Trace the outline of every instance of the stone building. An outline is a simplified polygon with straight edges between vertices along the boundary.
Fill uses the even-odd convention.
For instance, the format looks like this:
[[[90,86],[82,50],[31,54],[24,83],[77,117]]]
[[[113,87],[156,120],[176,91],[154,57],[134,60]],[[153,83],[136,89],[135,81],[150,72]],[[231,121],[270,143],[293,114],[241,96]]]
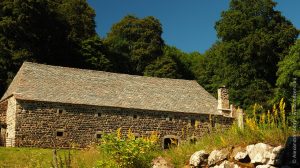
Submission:
[[[225,128],[231,125],[234,120],[234,108],[229,104],[227,88],[219,88],[219,100],[216,99],[200,86],[197,81],[148,77],[71,68],[54,66],[25,62],[20,69],[0,101],[0,125],[1,131],[0,146],[51,147],[55,146],[66,147],[74,144],[83,147],[98,141],[102,134],[111,132],[121,128],[124,134],[130,128],[136,136],[146,136],[155,130],[159,135],[163,146],[167,147],[171,140],[181,141],[191,137],[200,137],[204,134],[213,131],[215,127]]]

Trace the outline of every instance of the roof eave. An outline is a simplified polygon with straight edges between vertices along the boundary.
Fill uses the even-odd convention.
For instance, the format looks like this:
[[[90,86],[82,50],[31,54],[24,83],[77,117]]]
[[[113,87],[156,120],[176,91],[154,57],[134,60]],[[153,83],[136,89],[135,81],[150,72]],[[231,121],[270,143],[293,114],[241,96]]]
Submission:
[[[102,107],[119,108],[127,109],[142,110],[157,111],[173,113],[191,114],[196,115],[221,115],[223,114],[215,113],[203,113],[187,111],[170,111],[166,110],[148,109],[135,108],[127,107],[117,106],[99,105],[92,104],[80,103],[63,102],[53,101],[47,101],[32,99],[25,98],[19,95],[15,94],[11,96],[10,97],[14,96],[16,100],[33,101],[43,102],[54,103],[68,104],[77,105],[93,106]]]

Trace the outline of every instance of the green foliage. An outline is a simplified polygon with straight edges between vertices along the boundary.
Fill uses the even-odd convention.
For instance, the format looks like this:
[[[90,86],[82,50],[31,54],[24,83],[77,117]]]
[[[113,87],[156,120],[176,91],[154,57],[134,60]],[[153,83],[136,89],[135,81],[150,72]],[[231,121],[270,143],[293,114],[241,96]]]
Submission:
[[[111,32],[109,32],[107,37],[105,40],[105,44],[108,45],[112,55],[115,57],[117,64],[120,69],[119,71],[128,73],[133,74],[142,74],[146,66],[153,61],[158,57],[162,55],[162,51],[164,43],[161,37],[162,31],[162,27],[159,21],[153,17],[147,17],[140,19],[134,16],[129,15],[125,17],[119,22],[112,26]]]
[[[83,68],[149,76],[188,79],[195,79],[211,93],[216,94],[217,88],[222,85],[226,85],[229,89],[231,101],[237,105],[246,108],[258,101],[265,107],[285,97],[289,109],[292,102],[292,92],[295,77],[299,84],[299,56],[299,41],[288,51],[289,47],[295,42],[299,32],[280,12],[275,10],[276,3],[271,0],[231,0],[229,9],[221,13],[221,18],[215,26],[219,40],[203,55],[196,52],[190,53],[185,53],[175,47],[165,45],[161,36],[163,31],[159,20],[151,16],[143,18],[139,18],[131,15],[125,17],[113,26],[107,37],[103,39],[96,35],[94,19],[95,13],[85,0],[2,0],[0,6],[0,94],[4,93],[5,89],[13,78],[16,72],[24,61],[30,61],[55,65]],[[276,96],[273,100],[269,101],[274,91]],[[300,99],[298,95],[297,103],[299,107]],[[274,89],[275,85],[279,88]]]
[[[90,7],[86,1],[87,0],[62,0],[62,2],[58,7],[58,11],[61,16],[65,19],[67,23],[68,37],[68,38],[73,40],[76,41],[84,40],[88,38],[96,35],[95,27],[95,23],[94,19],[95,15],[95,11]]]
[[[177,78],[192,79],[193,77],[192,73],[190,70],[190,66],[192,61],[188,58],[193,56],[191,56],[185,53],[174,47],[166,46],[165,46],[163,51],[163,55],[159,57],[153,62],[146,67],[144,71],[144,75],[147,76],[163,77],[170,78]]]
[[[186,53],[175,47],[166,45],[164,48],[163,52],[163,56],[166,56],[172,58],[176,65],[176,77],[173,78],[191,79],[194,79],[194,76],[191,70],[191,67],[193,63],[194,59],[200,55],[198,52],[188,53]]]
[[[278,87],[276,91],[276,96],[274,100],[274,101],[278,101],[280,97],[284,97],[289,103],[293,103],[297,105],[299,108],[300,104],[300,98],[298,95],[296,102],[293,102],[293,97],[294,87],[296,90],[296,94],[299,95],[299,90],[300,90],[299,86],[300,74],[300,40],[297,40],[295,44],[290,48],[289,53],[283,60],[278,63],[279,68],[277,73],[278,77],[276,84]]]
[[[100,144],[101,149],[107,153],[110,157],[110,159],[106,161],[103,160],[98,162],[98,167],[124,167],[128,168],[151,167],[151,160],[155,157],[151,155],[150,151],[154,151],[157,150],[157,142],[158,138],[156,134],[154,134],[148,138],[136,138],[133,133],[129,129],[127,137],[122,137],[120,132],[121,130],[120,128],[116,133],[108,134],[104,134],[101,140],[101,146]]]
[[[212,48],[205,53],[203,71],[197,74],[198,82],[211,92],[215,92],[220,85],[226,85],[230,90],[232,100],[236,103],[244,108],[256,102],[267,102],[273,90],[276,81],[277,63],[284,58],[290,45],[293,44],[298,35],[298,30],[287,20],[283,17],[279,11],[273,10],[276,4],[271,0],[231,0],[229,9],[221,13],[221,19],[216,23],[215,27],[220,41],[215,44]]]
[[[110,60],[106,57],[107,50],[102,41],[98,36],[94,36],[90,38],[83,41],[81,45],[81,55],[84,57],[85,63],[86,68],[91,69],[107,71],[111,71],[113,70],[112,68],[113,66]]]
[[[144,75],[147,76],[163,77],[170,78],[192,79],[194,79],[194,77],[193,70],[197,68],[196,67],[192,67],[197,60],[198,58],[202,57],[200,54],[196,52],[188,54],[183,52],[175,47],[173,47],[166,45],[163,50],[163,55],[159,57],[153,62],[146,67],[144,71]]]
[[[297,40],[295,44],[291,47],[289,53],[282,61],[277,64],[279,65],[278,74],[277,85],[280,86],[293,86],[293,78],[300,78],[300,40]]]
[[[13,1],[9,0],[2,0],[0,4],[0,67],[1,71],[0,75],[1,87],[0,91],[3,91],[6,86],[10,83],[16,72],[24,61],[30,61],[55,65],[78,67],[81,67],[83,60],[80,54],[81,41],[95,35],[94,11],[90,8],[85,0],[17,0]]]
[[[177,73],[178,70],[177,65],[173,59],[169,56],[162,56],[160,57],[159,57],[151,64],[147,66],[146,67],[144,71],[144,75],[147,76],[159,77],[166,78],[178,78],[182,77]]]

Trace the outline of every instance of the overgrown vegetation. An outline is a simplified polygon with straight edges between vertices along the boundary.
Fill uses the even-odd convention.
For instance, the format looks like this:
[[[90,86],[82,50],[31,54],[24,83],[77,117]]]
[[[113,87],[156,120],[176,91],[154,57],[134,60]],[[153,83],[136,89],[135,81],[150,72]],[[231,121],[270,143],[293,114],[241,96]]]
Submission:
[[[167,151],[163,152],[163,156],[170,159],[175,166],[179,168],[183,167],[188,161],[190,156],[196,151],[201,150],[205,150],[209,152],[215,149],[219,149],[232,146],[244,146],[260,142],[266,143],[274,146],[279,145],[284,145],[287,137],[296,134],[300,135],[300,131],[292,130],[291,126],[293,118],[287,119],[286,114],[285,107],[285,103],[282,98],[279,103],[274,105],[272,110],[263,111],[262,106],[255,104],[252,108],[252,113],[247,114],[245,117],[245,125],[244,129],[239,128],[236,123],[228,130],[218,130],[214,133],[206,135],[197,141],[196,144],[191,144],[188,142],[181,144],[179,147],[171,149]]]
[[[97,167],[102,168],[106,168],[104,167],[110,168],[114,167],[129,168],[148,167],[151,167],[151,161],[154,157],[153,153],[159,149],[157,145],[159,139],[158,134],[154,132],[148,137],[137,137],[132,133],[131,129],[129,129],[126,136],[122,136],[121,129],[120,127],[117,131],[117,133],[105,134],[101,140],[100,149],[108,155],[108,160],[102,160],[98,161]]]

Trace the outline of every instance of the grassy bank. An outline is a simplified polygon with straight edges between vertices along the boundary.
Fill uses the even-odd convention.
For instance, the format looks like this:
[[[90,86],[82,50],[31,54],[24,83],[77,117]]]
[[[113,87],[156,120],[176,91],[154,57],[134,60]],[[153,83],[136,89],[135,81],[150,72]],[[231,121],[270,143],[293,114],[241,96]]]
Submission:
[[[53,158],[53,149],[29,148],[8,148],[0,147],[0,167],[3,168],[44,168],[52,166]],[[90,148],[83,150],[57,150],[57,156],[58,162],[62,167],[66,167],[66,162],[70,161],[70,166],[75,168],[88,167],[94,167],[99,159],[104,157],[101,155],[100,151],[93,147]],[[70,160],[68,157],[70,156]],[[69,154],[70,151],[70,155]]]

